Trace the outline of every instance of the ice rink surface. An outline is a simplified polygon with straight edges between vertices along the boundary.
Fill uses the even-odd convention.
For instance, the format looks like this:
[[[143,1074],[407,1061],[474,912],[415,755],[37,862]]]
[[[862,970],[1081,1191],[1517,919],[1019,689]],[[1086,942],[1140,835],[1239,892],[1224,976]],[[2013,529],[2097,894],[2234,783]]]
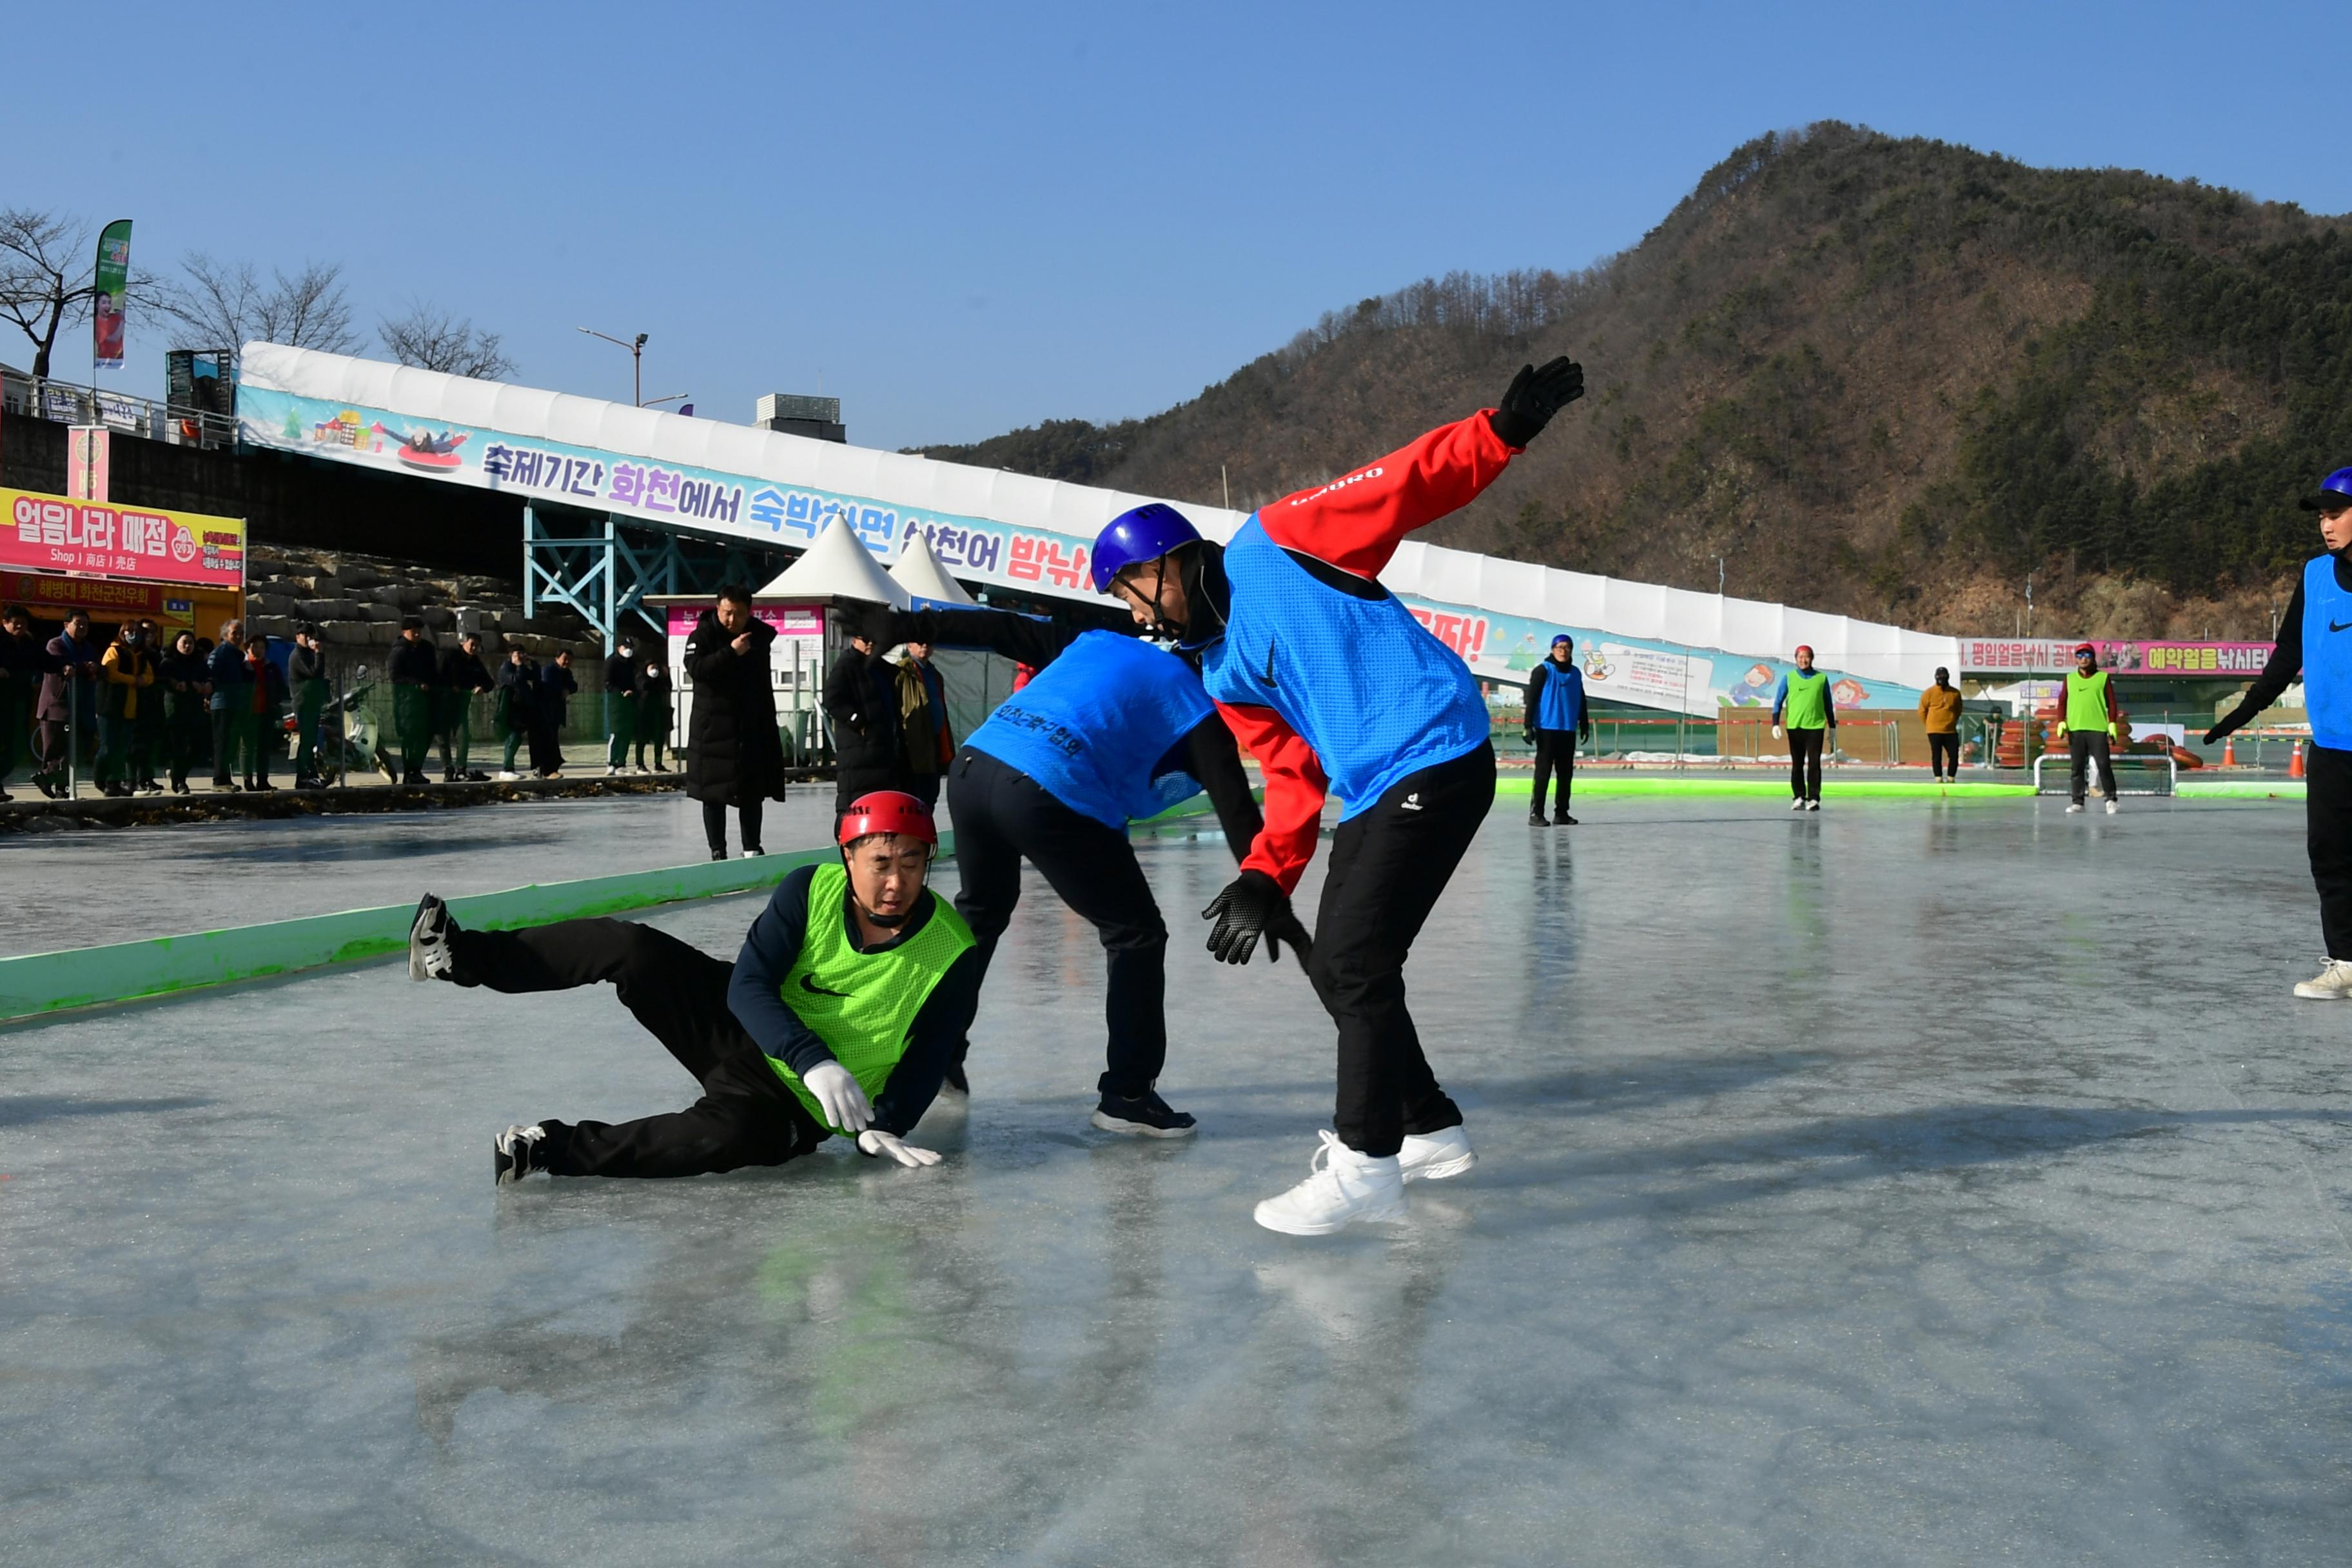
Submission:
[[[1171,1100],[1202,1118],[1195,1142],[1131,1143],[1087,1127],[1099,1055],[1099,952],[1034,881],[982,1004],[969,1102],[936,1110],[919,1135],[950,1155],[931,1172],[888,1169],[838,1150],[786,1168],[679,1183],[490,1183],[488,1139],[511,1120],[626,1116],[687,1104],[695,1089],[603,990],[528,1000],[411,983],[389,963],[20,1026],[0,1035],[0,1550],[8,1563],[2344,1563],[2352,1552],[2352,1010],[2290,997],[2320,957],[2298,806],[2131,804],[2118,818],[2061,816],[2058,803],[1839,805],[1814,817],[1748,802],[1592,804],[1580,828],[1532,830],[1502,801],[1407,973],[1438,1074],[1465,1105],[1483,1163],[1465,1179],[1414,1187],[1409,1220],[1308,1242],[1257,1229],[1249,1205],[1298,1178],[1329,1111],[1331,1032],[1295,967],[1219,970],[1193,916],[1231,868],[1221,840],[1170,835],[1139,845],[1172,928]],[[215,860],[224,919],[461,890],[448,857],[361,852],[370,896],[320,900],[310,882],[383,823],[254,832]],[[544,807],[541,876],[593,872],[626,802]],[[711,950],[732,949],[757,904],[734,899],[655,917]],[[8,849],[10,868],[119,879],[79,840]]]

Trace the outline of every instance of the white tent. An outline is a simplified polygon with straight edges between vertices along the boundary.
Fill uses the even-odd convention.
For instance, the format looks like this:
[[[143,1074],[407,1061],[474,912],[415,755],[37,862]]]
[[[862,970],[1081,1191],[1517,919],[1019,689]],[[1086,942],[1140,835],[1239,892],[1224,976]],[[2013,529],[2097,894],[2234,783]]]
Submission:
[[[755,599],[765,604],[791,603],[814,605],[844,600],[887,605],[901,609],[909,607],[909,593],[880,567],[837,512],[800,558],[758,592]]]
[[[919,531],[913,534],[889,574],[912,598],[955,605],[976,605],[977,601],[940,566],[926,537]]]

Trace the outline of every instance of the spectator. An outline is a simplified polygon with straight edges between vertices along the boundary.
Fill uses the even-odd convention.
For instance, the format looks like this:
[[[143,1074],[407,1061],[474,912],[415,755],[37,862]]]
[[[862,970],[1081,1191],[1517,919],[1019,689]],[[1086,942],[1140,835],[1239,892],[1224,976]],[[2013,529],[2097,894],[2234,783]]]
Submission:
[[[2107,814],[2119,810],[2109,737],[2123,738],[2125,719],[2109,673],[2098,669],[2095,647],[2085,642],[2075,649],[2076,669],[2066,676],[2056,731],[2067,740],[2071,762],[2069,814],[2081,814],[2084,807],[2089,763],[2095,758]]]
[[[14,770],[20,746],[29,760],[32,754],[31,733],[38,700],[41,677],[56,667],[54,657],[34,631],[31,616],[23,605],[11,604],[0,612],[0,785],[4,785]],[[45,795],[54,793],[37,772],[34,781]],[[0,803],[13,798],[0,788]]]
[[[164,696],[166,717],[166,749],[170,768],[170,787],[173,793],[187,794],[189,771],[204,760],[207,741],[207,707],[212,687],[205,658],[199,651],[199,640],[192,631],[183,630],[176,634],[159,664],[159,679]]]
[[[604,702],[606,737],[608,745],[606,776],[618,776],[629,763],[629,749],[635,738],[638,674],[634,638],[625,633],[617,639],[614,652],[605,660]]]
[[[99,694],[100,743],[95,772],[100,795],[111,797],[132,796],[144,768],[145,758],[137,751],[137,723],[142,697],[152,707],[153,665],[142,646],[142,632],[137,620],[124,619],[101,658],[102,685]]]
[[[1931,766],[1937,782],[1956,782],[1958,758],[1958,721],[1961,710],[1961,694],[1950,684],[1949,669],[1939,667],[1935,672],[1935,684],[1923,694],[1918,710],[1929,744]]]
[[[564,762],[561,742],[562,731],[568,719],[568,697],[578,692],[576,678],[571,669],[572,653],[564,648],[541,669],[534,703],[530,738],[531,763],[535,773],[541,778],[559,778]]]
[[[297,745],[294,763],[296,790],[313,790],[326,787],[317,750],[323,712],[331,696],[320,626],[306,622],[296,628],[295,647],[288,658],[288,675],[297,721]]]
[[[170,752],[165,694],[161,673],[163,637],[154,621],[143,618],[139,622],[141,652],[148,662],[152,679],[151,689],[141,697],[132,741],[137,786],[142,793],[163,793],[164,785],[155,776],[158,767],[168,760]]]
[[[401,761],[401,784],[409,787],[426,784],[425,770],[429,751],[440,662],[420,616],[404,616],[400,626],[400,642],[394,647],[388,671],[394,689],[394,725]]]
[[[776,721],[771,670],[774,629],[755,616],[750,590],[737,584],[721,588],[713,609],[702,611],[686,645],[684,666],[694,693],[685,772],[688,795],[701,803],[706,836],[714,861],[726,858],[726,807],[737,808],[744,855],[761,855],[761,818],[767,799],[784,799],[783,754]]]
[[[443,655],[437,673],[436,729],[446,784],[479,779],[470,769],[470,736],[474,700],[478,692],[493,689],[493,681],[480,657],[480,634],[468,630],[459,637],[457,646]]]
[[[85,611],[69,611],[61,635],[46,645],[51,666],[43,677],[37,710],[38,725],[36,752],[41,767],[35,776],[35,784],[54,798],[63,798],[68,792],[58,778],[68,773],[70,760],[86,752],[96,726],[95,687],[100,667],[100,651],[92,641],[90,619]]]
[[[208,698],[213,743],[214,787],[226,790],[236,787],[234,773],[241,748],[247,753],[247,777],[252,777],[251,754],[255,748],[251,733],[252,679],[246,657],[244,623],[240,619],[224,623],[221,640],[206,658],[211,688]]]
[[[640,772],[647,771],[646,756],[648,744],[653,750],[652,772],[668,773],[664,755],[673,718],[672,686],[666,665],[658,658],[643,660],[638,671],[636,694],[637,709],[635,718],[635,764]]]
[[[1562,633],[1552,639],[1549,658],[1533,669],[1524,693],[1524,734],[1536,757],[1528,821],[1531,826],[1545,826],[1544,801],[1552,773],[1557,768],[1556,825],[1576,825],[1570,812],[1572,775],[1578,741],[1591,738],[1591,722],[1585,700],[1582,674],[1573,662],[1573,639]]]
[[[267,637],[253,637],[247,646],[247,663],[250,678],[249,749],[246,788],[261,793],[275,792],[269,777],[274,750],[283,743],[283,722],[289,703],[285,674],[268,655]]]
[[[499,779],[509,781],[516,779],[515,763],[517,751],[530,733],[537,700],[537,671],[520,647],[509,644],[506,663],[500,666],[496,679],[495,718],[503,742],[503,758]]]
[[[905,645],[906,657],[895,675],[908,791],[922,801],[927,809],[934,809],[949,762],[955,754],[942,677],[930,662],[931,644],[911,641]]]
[[[1834,702],[1829,691],[1827,674],[1813,669],[1813,649],[1801,644],[1794,651],[1796,669],[1782,676],[1775,691],[1771,713],[1774,739],[1780,739],[1785,731],[1790,749],[1793,810],[1820,811],[1822,757],[1827,736],[1836,726]]]
[[[880,658],[874,644],[860,633],[852,632],[848,645],[829,670],[822,700],[833,727],[836,768],[836,817],[846,811],[849,802],[868,793],[884,790],[906,791],[908,781],[899,748],[895,671]]]

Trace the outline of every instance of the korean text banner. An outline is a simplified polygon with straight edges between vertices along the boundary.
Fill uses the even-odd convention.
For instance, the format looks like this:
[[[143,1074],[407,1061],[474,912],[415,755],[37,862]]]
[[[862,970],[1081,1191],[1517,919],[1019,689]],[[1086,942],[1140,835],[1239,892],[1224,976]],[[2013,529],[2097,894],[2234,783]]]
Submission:
[[[77,500],[52,495],[0,489],[0,568],[63,573],[113,578],[241,589],[244,579],[245,524],[242,520]]]
[[[2125,673],[2237,676],[2259,675],[2276,645],[2266,642],[2209,642],[2087,639],[2096,650],[2100,668]],[[2086,639],[1964,638],[1959,641],[1960,670],[1972,675],[1996,675],[2003,673],[2062,673],[2075,668],[2074,652]]]
[[[129,253],[132,225],[127,218],[108,224],[101,232],[97,250],[93,310],[93,365],[99,369],[119,369],[124,362],[125,312]]]

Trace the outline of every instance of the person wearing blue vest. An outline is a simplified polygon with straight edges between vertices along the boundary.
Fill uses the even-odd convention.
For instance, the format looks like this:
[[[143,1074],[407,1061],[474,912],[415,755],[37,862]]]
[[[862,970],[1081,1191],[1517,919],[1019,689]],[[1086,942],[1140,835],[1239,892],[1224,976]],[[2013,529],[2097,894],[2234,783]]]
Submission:
[[[2319,902],[2326,959],[2319,974],[2293,987],[2297,997],[2335,1000],[2352,998],[2352,466],[2331,472],[2299,505],[2317,514],[2324,552],[2306,563],[2276,633],[2273,655],[2236,708],[2204,734],[2205,744],[2214,745],[2267,709],[2301,675],[2313,740],[2306,762],[2306,842],[2309,863]]]
[[[1097,536],[1091,567],[1097,585],[1123,598],[1139,624],[1169,629],[1201,658],[1204,688],[1265,774],[1265,823],[1236,878],[1208,907],[1210,951],[1224,962],[1245,963],[1258,938],[1289,915],[1289,896],[1315,847],[1327,792],[1341,800],[1307,972],[1339,1033],[1336,1131],[1323,1132],[1305,1182],[1255,1207],[1257,1223],[1291,1235],[1325,1235],[1354,1223],[1402,1217],[1405,1182],[1461,1174],[1475,1163],[1460,1110],[1436,1082],[1406,1003],[1402,970],[1412,946],[1493,803],[1496,773],[1488,707],[1468,668],[1377,580],[1405,536],[1471,502],[1584,386],[1581,367],[1565,357],[1521,370],[1499,403],[1318,488],[1288,496],[1254,513],[1225,546],[1205,541],[1174,508],[1153,502],[1118,516]]]
[[[1792,811],[1820,811],[1822,760],[1826,739],[1836,727],[1835,707],[1826,673],[1814,670],[1812,647],[1801,644],[1793,650],[1797,669],[1783,674],[1774,692],[1771,717],[1775,740],[1785,735],[1790,747]]]
[[[1573,663],[1573,640],[1565,633],[1552,638],[1549,658],[1537,664],[1526,686],[1523,701],[1525,739],[1534,751],[1534,773],[1528,825],[1547,826],[1543,806],[1550,774],[1557,768],[1557,801],[1552,825],[1576,825],[1569,810],[1576,751],[1580,739],[1590,742],[1592,726],[1585,700],[1582,673]]]
[[[420,900],[409,938],[410,977],[522,994],[611,983],[621,1003],[703,1087],[703,1097],[690,1109],[620,1124],[549,1120],[509,1128],[493,1140],[493,1177],[502,1186],[540,1172],[563,1176],[677,1177],[784,1163],[813,1152],[835,1133],[854,1138],[860,1152],[913,1168],[939,1163],[940,1154],[905,1142],[936,1095],[949,1057],[977,1005],[979,967],[969,930],[924,882],[938,837],[930,813],[912,795],[880,791],[855,800],[838,824],[839,860],[794,869],[779,886],[730,965],[646,923],[604,919],[577,920],[508,931],[465,931],[433,894]]]
[[[1108,630],[1077,631],[998,610],[871,611],[864,629],[877,648],[905,643],[987,648],[1037,671],[975,731],[949,763],[947,789],[960,878],[955,907],[972,931],[983,976],[1017,904],[1024,857],[1071,910],[1094,926],[1108,959],[1106,1064],[1091,1123],[1108,1131],[1164,1139],[1192,1134],[1196,1119],[1170,1107],[1154,1088],[1168,1054],[1164,1004],[1166,927],[1127,835],[1129,822],[1151,817],[1206,789],[1237,858],[1263,826],[1234,742],[1189,664],[1143,639]],[[1292,941],[1304,959],[1309,945],[1295,919],[1268,932],[1268,942]],[[953,1088],[968,1086],[961,1044],[947,1079]]]

